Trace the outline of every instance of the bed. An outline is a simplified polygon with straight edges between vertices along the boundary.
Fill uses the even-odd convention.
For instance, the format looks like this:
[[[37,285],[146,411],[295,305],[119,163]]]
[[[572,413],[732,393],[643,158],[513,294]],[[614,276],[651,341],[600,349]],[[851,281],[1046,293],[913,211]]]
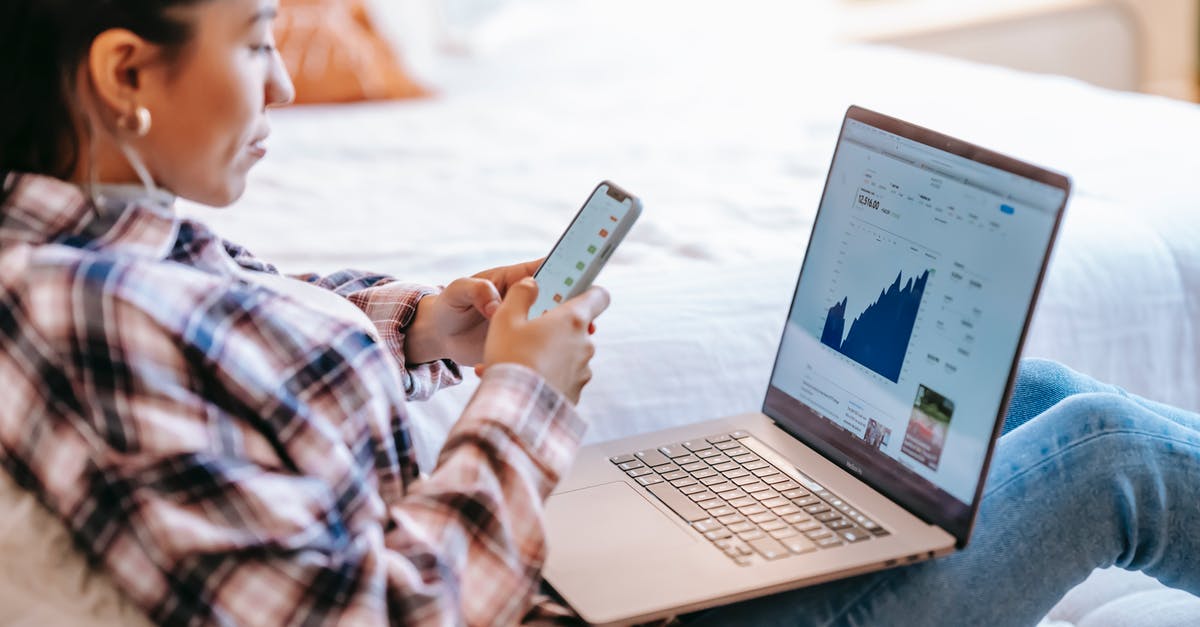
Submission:
[[[1143,395],[1200,410],[1200,219],[1195,211],[1200,109],[1177,101],[1111,92],[1070,80],[1015,72],[884,48],[837,45],[800,6],[766,15],[758,4],[605,1],[512,6],[478,34],[473,54],[440,63],[434,98],[402,102],[288,109],[275,113],[270,157],[254,172],[248,194],[232,209],[184,208],[288,272],[364,267],[436,284],[489,267],[543,256],[586,193],[601,179],[610,178],[642,196],[647,210],[601,277],[614,302],[598,323],[595,375],[579,406],[591,421],[591,442],[759,408],[841,118],[850,103],[885,112],[1069,173],[1076,186],[1024,354],[1052,358]],[[475,385],[469,372],[464,384],[413,406],[421,461],[428,466]],[[1112,589],[1164,594],[1198,617],[1200,604],[1187,595],[1101,573],[1103,596],[1077,602],[1089,612],[1113,597]],[[1084,620],[1082,611],[1058,608],[1046,622]]]

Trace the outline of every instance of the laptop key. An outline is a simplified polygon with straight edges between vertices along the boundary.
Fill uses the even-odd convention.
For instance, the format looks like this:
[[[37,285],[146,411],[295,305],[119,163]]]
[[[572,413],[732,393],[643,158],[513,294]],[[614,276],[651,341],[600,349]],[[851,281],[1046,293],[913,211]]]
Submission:
[[[737,430],[729,434],[730,437],[736,439],[748,438],[751,434],[744,430]]]
[[[729,531],[723,528],[712,531],[707,532],[703,534],[710,540],[718,540],[732,537],[733,534]]]
[[[795,504],[800,507],[806,507],[821,503],[820,499],[814,496],[808,496],[797,499],[793,499]]]
[[[731,456],[733,460],[739,463],[744,464],[755,461],[760,459],[756,455],[746,452],[748,453]]]
[[[816,519],[822,522],[830,523],[830,522],[843,519],[838,512],[833,511],[819,512],[814,512],[809,509],[807,513],[813,514]],[[812,506],[813,510],[817,506]]]
[[[676,472],[680,470],[680,468],[674,464],[667,464],[663,465],[656,466],[652,469],[660,474],[663,474],[672,472]]]
[[[793,536],[782,540],[781,543],[789,549],[793,553],[800,554],[815,551],[817,547],[813,542],[801,536]]]
[[[681,444],[672,444],[660,447],[658,450],[668,457],[673,458],[686,456],[692,453]]]
[[[733,480],[735,484],[742,486],[758,482],[757,478],[750,475],[744,471],[741,471],[741,475],[731,477],[728,475],[738,473],[739,471],[730,471],[730,473],[725,474],[726,477]]]
[[[716,476],[708,477],[702,479],[700,482],[707,486],[715,486],[719,484],[727,484],[726,480],[723,476],[717,475]]]
[[[644,467],[640,467],[627,471],[627,474],[631,477],[635,478],[644,475],[650,474],[653,472],[650,468]]]
[[[761,512],[752,514],[747,514],[749,520],[761,526],[765,523],[778,519],[772,512],[763,511],[765,512]]]
[[[714,492],[719,493],[731,492],[736,490],[736,486],[731,483],[725,482],[714,484],[709,486],[709,489]],[[738,498],[744,494],[739,492],[738,496],[732,495],[728,495],[722,494],[722,497],[727,499]]]
[[[790,488],[780,485],[775,488],[780,490],[786,498],[793,499],[798,499],[810,496],[810,493],[802,489],[794,488]]]
[[[741,497],[739,498],[732,498],[728,499],[728,502],[731,506],[739,508],[751,506],[756,506],[757,502],[753,499],[748,497]]]
[[[730,523],[728,527],[731,532],[740,534],[749,531],[753,530],[756,528],[754,524],[743,520],[740,522]]]
[[[869,534],[857,529],[848,529],[840,532],[841,537],[848,542],[854,543],[866,540],[871,537]]]
[[[772,519],[759,523],[759,528],[765,531],[770,532],[777,531],[786,528],[791,528],[778,519]]]
[[[691,485],[679,488],[682,494],[687,495],[705,491],[706,487],[696,484],[698,485]]]
[[[610,458],[610,461],[615,464],[618,465],[624,464],[632,461],[636,461],[636,458],[632,455],[627,454],[615,456]]]
[[[698,492],[687,495],[691,500],[696,502],[709,500],[717,498],[715,494],[706,490],[704,491]]]
[[[689,455],[672,459],[673,462],[682,466],[684,465],[691,464],[701,461],[700,458],[694,455]]]
[[[641,485],[646,486],[661,483],[663,483],[663,479],[656,475],[651,474],[646,476],[637,477],[637,480]]]
[[[706,518],[692,523],[693,528],[702,533],[722,528],[722,525],[712,518]]]
[[[794,508],[795,506],[791,505],[789,500],[776,496],[775,497],[761,501],[764,506],[770,508],[775,509],[777,508],[782,509],[785,507],[790,507]],[[785,511],[784,514],[793,512]]]
[[[735,463],[730,458],[722,454],[718,451],[717,453],[711,456],[704,458],[704,461],[713,466],[729,463]]]
[[[807,533],[818,530],[824,531],[823,526],[818,522],[814,520],[809,520],[805,521],[787,521],[795,526],[799,531]]]
[[[804,510],[810,514],[814,515],[829,511],[829,507],[821,503],[805,506]]]
[[[676,471],[664,473],[661,475],[663,479],[669,481],[673,481],[685,478],[689,476],[687,473],[681,470],[676,470]]]
[[[734,462],[730,461],[728,462],[713,464],[713,469],[719,472],[725,473],[731,471],[735,470],[740,469],[739,465]],[[741,471],[744,475],[746,471]]]
[[[752,505],[738,508],[743,515],[750,516],[761,514],[768,511],[760,505],[754,504],[756,505]]]
[[[649,449],[634,454],[643,462],[649,466],[656,466],[670,463],[670,459],[666,456],[657,450]]]
[[[770,489],[766,484],[759,482],[755,483],[751,483],[740,486],[742,490],[746,491],[748,493],[762,492]]]
[[[853,527],[853,524],[848,521],[844,519],[838,519],[826,523],[826,526],[834,530],[838,530],[845,529]]]
[[[702,439],[700,440],[692,440],[683,442],[683,446],[690,451],[695,452],[711,449],[713,447],[709,443]]]
[[[717,516],[716,520],[722,524],[729,525],[745,521],[745,517],[728,508],[721,508],[724,509],[729,509],[729,513],[720,513],[716,510],[709,510],[710,515]]]
[[[741,448],[739,443],[730,440],[725,441],[713,443],[716,448],[723,451],[728,449]]]
[[[717,474],[716,471],[710,470],[712,469],[705,469],[699,470],[692,473],[693,478],[701,479],[713,476]]]
[[[677,480],[671,481],[671,484],[678,488],[682,488],[688,486],[695,485],[697,482],[689,476]]]
[[[747,541],[758,553],[768,560],[775,560],[786,556],[790,554],[787,548],[777,540],[769,537],[764,537]]]
[[[710,437],[706,438],[706,441],[713,444],[730,441],[732,439],[727,435],[717,435]]]
[[[617,465],[622,470],[626,471],[645,466],[642,462],[631,458],[631,460]]]
[[[702,509],[710,510],[724,506],[724,502],[718,498],[705,500],[697,502]]]
[[[721,455],[720,451],[716,449],[707,449],[709,450],[698,451],[696,454],[697,457],[704,459],[710,458],[716,456]]]
[[[814,530],[805,532],[804,533],[807,537],[815,541],[825,538],[831,537],[833,533],[827,529],[823,528]]]
[[[765,537],[765,533],[756,528],[751,530],[737,534],[741,540],[748,542],[760,538]]]
[[[799,533],[792,527],[785,526],[778,529],[769,531],[768,535],[780,540],[799,535]]]
[[[709,466],[702,461],[697,461],[693,463],[683,464],[682,469],[688,472],[694,472],[700,470],[705,469]]]
[[[709,518],[709,514],[676,489],[668,484],[663,483],[646,486],[646,489],[682,518],[690,523]]]
[[[814,541],[818,546],[822,548],[830,548],[834,546],[839,546],[843,544],[837,536],[831,536],[829,537],[820,539]]]

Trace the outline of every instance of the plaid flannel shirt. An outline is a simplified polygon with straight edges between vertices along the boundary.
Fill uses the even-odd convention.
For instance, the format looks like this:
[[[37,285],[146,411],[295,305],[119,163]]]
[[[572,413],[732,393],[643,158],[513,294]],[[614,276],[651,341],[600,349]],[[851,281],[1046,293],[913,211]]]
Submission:
[[[265,625],[512,624],[529,612],[544,554],[542,502],[571,461],[585,426],[569,403],[528,368],[502,364],[488,370],[440,454],[437,468],[425,478],[417,475],[405,403],[460,379],[450,362],[404,364],[404,332],[427,288],[398,285],[383,275],[347,271],[302,279],[342,295],[377,321],[380,343],[347,321],[333,318],[234,275],[225,256],[251,271],[277,271],[198,223],[177,218],[170,202],[136,201],[97,209],[78,187],[39,175],[0,174],[0,329],[0,465],[67,524],[77,544],[155,623]]]

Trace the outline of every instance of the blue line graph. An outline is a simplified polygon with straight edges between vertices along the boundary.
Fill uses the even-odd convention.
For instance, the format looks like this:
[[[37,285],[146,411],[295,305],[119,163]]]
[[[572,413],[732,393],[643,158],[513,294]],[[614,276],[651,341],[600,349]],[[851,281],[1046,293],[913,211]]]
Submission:
[[[821,336],[821,342],[876,373],[894,382],[898,381],[930,272],[926,270],[923,275],[903,281],[903,273],[898,273],[894,282],[879,294],[878,299],[864,310],[849,326],[846,333],[846,313],[848,299],[844,298],[829,308]]]

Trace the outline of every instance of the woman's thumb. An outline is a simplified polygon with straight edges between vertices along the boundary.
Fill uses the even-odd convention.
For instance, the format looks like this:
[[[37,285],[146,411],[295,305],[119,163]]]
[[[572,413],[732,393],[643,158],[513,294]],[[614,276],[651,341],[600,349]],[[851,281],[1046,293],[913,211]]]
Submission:
[[[535,280],[527,277],[510,286],[501,305],[500,309],[497,313],[515,318],[528,319],[530,308],[537,299],[538,287]]]

